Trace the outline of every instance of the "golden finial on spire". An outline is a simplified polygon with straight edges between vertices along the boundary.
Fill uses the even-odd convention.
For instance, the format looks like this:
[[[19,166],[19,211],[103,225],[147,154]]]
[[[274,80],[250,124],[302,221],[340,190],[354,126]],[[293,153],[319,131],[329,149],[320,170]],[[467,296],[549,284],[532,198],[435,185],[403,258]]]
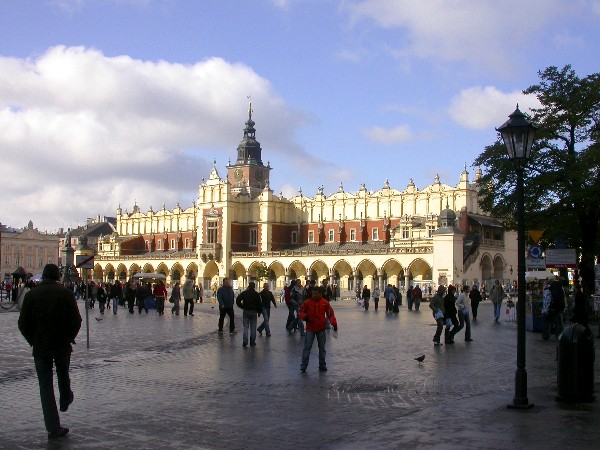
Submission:
[[[249,106],[248,110],[249,116],[249,120],[251,120],[252,112],[253,112],[252,107],[251,99],[251,95],[250,93],[247,97],[249,101]]]

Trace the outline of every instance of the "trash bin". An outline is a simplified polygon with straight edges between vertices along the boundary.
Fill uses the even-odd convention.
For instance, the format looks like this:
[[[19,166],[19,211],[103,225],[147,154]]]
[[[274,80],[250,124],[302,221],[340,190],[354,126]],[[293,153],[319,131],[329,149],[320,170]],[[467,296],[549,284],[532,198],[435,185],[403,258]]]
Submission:
[[[580,324],[575,323],[566,327],[559,338],[558,349],[558,367],[557,374],[558,394],[557,401],[564,402],[591,402],[595,400],[594,391],[594,367],[595,357],[594,338],[590,329]]]

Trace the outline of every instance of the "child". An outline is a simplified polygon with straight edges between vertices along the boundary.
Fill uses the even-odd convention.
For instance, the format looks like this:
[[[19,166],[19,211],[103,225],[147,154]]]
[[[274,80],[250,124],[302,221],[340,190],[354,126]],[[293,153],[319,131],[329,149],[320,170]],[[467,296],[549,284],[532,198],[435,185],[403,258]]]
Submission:
[[[327,371],[325,358],[326,354],[325,348],[326,336],[326,320],[328,318],[335,332],[337,332],[337,321],[333,310],[329,303],[322,297],[320,288],[312,286],[309,290],[309,294],[299,310],[299,317],[306,322],[306,333],[301,365],[301,372],[305,372],[309,362],[309,358],[315,336],[317,339],[319,350],[319,371]]]

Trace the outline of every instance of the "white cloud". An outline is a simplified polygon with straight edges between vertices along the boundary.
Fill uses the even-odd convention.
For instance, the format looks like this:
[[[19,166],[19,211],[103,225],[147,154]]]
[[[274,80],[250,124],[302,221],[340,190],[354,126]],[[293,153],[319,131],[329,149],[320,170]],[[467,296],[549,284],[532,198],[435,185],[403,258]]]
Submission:
[[[2,223],[17,227],[25,226],[31,218],[39,229],[55,229],[62,226],[76,226],[78,221],[95,214],[113,215],[119,203],[130,209],[136,198],[143,210],[151,205],[157,210],[164,202],[171,210],[179,200],[183,208],[190,205],[196,193],[198,181],[209,172],[213,157],[217,158],[219,167],[225,166],[228,158],[235,158],[235,150],[243,135],[244,122],[247,118],[247,94],[251,93],[257,122],[257,138],[264,147],[266,141],[270,153],[278,153],[292,159],[306,157],[306,152],[294,143],[293,132],[305,122],[299,114],[291,110],[273,90],[269,83],[247,66],[213,58],[190,65],[136,60],[127,56],[107,57],[98,51],[84,47],[53,47],[37,58],[27,59],[0,57],[0,143],[3,159],[0,187],[3,194]]]
[[[407,142],[413,139],[413,134],[408,125],[399,125],[393,128],[385,128],[377,126],[364,130],[363,135],[372,142],[390,145],[400,143]]]
[[[451,100],[448,112],[452,119],[457,123],[465,128],[478,130],[489,129],[501,125],[504,121],[508,120],[508,114],[513,112],[517,103],[522,111],[527,113],[532,108],[539,108],[540,104],[536,97],[532,95],[527,96],[520,91],[516,91],[505,93],[492,86],[485,87],[474,87],[462,90]]]
[[[576,6],[560,0],[505,0],[501,2],[489,0],[404,0],[400,2],[396,0],[363,0],[347,3],[347,9],[354,24],[366,19],[375,23],[384,29],[403,29],[407,33],[395,45],[400,49],[392,53],[400,57],[410,56],[420,58],[452,62],[467,62],[473,65],[506,72],[516,65],[524,43],[532,40],[547,23],[575,10]]]

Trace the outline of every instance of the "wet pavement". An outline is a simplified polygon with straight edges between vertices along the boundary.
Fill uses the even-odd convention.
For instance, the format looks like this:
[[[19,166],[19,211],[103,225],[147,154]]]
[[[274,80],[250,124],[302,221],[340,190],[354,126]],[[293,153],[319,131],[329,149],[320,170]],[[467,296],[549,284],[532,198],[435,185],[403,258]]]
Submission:
[[[313,448],[322,449],[409,448],[513,449],[598,448],[600,429],[599,399],[592,403],[564,404],[556,402],[556,338],[542,342],[539,333],[527,332],[528,399],[534,406],[527,410],[507,409],[513,398],[516,363],[516,324],[506,314],[497,325],[493,321],[491,303],[483,302],[472,332],[473,342],[464,342],[464,330],[457,335],[454,345],[432,346],[434,323],[426,303],[419,313],[402,307],[399,314],[361,310],[352,299],[332,303],[339,321],[339,338],[326,337],[328,372],[319,372],[316,342],[306,374],[299,373],[302,340],[298,333],[289,337],[284,327],[287,315],[285,304],[271,311],[272,337],[257,337],[257,347],[242,348],[241,310],[235,308],[237,335],[217,334],[218,307],[211,303],[197,304],[193,317],[173,316],[168,309],[162,318],[154,312],[130,315],[125,308],[99,315],[98,308],[89,312],[90,349],[86,348],[85,318],[72,358],[71,375],[75,401],[60,420],[72,431],[62,439],[47,441],[31,350],[17,330],[18,312],[0,313],[0,397],[4,416],[0,423],[0,449],[56,448],[89,449],[169,449]],[[425,354],[423,364],[413,359]],[[596,356],[595,369],[598,374],[599,361]]]

